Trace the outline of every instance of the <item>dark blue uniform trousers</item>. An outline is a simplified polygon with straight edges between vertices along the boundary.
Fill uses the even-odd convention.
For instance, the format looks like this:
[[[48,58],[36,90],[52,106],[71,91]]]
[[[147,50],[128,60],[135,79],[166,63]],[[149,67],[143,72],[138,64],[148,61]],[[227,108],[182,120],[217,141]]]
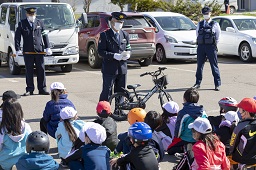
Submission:
[[[123,91],[122,87],[125,88],[126,80],[126,74],[119,74],[115,75],[105,74],[103,72],[102,78],[103,76],[103,88],[100,97],[99,101],[108,101],[109,98],[112,94],[112,88],[114,84],[114,92],[123,92],[124,90]]]
[[[220,86],[221,84],[220,74],[218,66],[217,53],[217,49],[215,45],[198,45],[197,52],[197,63],[196,80],[196,84],[201,84],[202,78],[203,68],[207,57],[210,63],[211,68],[213,77],[214,77],[214,82],[215,86]]]
[[[24,55],[24,58],[26,70],[26,82],[27,86],[26,88],[26,92],[33,92],[35,88],[34,85],[33,72],[34,74],[34,63],[35,63],[37,78],[37,86],[39,91],[46,91],[46,83],[45,72],[44,59],[44,55]]]

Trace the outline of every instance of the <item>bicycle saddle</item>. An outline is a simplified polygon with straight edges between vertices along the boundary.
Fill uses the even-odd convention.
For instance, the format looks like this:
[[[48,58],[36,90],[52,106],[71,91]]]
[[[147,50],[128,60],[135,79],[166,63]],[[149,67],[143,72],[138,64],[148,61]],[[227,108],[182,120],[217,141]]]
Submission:
[[[137,89],[135,88],[142,86],[139,84],[136,84],[132,85],[127,85],[127,88],[130,89]]]

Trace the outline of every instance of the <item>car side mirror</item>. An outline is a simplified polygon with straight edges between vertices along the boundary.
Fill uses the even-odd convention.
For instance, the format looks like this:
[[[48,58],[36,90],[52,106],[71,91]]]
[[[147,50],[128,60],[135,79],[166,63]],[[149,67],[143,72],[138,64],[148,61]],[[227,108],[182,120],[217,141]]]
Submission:
[[[233,27],[227,27],[226,30],[228,32],[233,32],[234,34],[235,30]]]
[[[82,23],[84,26],[85,27],[86,27],[88,23],[87,14],[86,13],[82,13],[81,15],[81,19]]]

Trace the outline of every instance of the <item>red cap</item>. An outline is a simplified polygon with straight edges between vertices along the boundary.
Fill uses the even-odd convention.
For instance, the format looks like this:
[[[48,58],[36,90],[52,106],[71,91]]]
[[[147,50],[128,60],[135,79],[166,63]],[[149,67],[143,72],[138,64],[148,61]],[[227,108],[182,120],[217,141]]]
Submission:
[[[256,100],[255,100],[252,98],[244,98],[241,102],[237,104],[237,107],[242,108],[242,109],[251,113],[256,113]]]
[[[111,113],[111,107],[109,102],[105,101],[100,101],[97,106],[96,109],[97,113],[100,114],[101,114],[104,109],[108,115],[109,114]]]

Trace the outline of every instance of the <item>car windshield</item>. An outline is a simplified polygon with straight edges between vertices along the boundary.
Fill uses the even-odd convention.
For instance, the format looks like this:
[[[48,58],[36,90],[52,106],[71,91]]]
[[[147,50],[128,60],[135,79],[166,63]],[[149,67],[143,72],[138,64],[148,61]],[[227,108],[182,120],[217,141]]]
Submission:
[[[143,16],[131,16],[133,17],[128,16],[124,21],[123,27],[126,28],[124,27],[128,28],[126,27],[130,28],[128,27],[137,28],[146,27],[150,27],[149,23],[146,20]]]
[[[44,23],[45,29],[52,30],[56,29],[60,29],[74,27],[75,25],[75,20],[73,16],[72,8],[68,5],[64,4],[37,4],[35,5],[27,5],[21,6],[21,19],[26,18],[26,12],[24,9],[32,6],[37,8],[37,12],[36,14],[37,18],[43,21]]]
[[[163,30],[167,31],[171,31],[188,30],[195,30],[196,28],[195,24],[188,18],[187,17],[179,16],[166,16],[162,17],[155,17],[155,18],[162,28]]]
[[[243,30],[256,30],[256,19],[233,19],[234,22],[238,29],[238,30],[242,31]]]

